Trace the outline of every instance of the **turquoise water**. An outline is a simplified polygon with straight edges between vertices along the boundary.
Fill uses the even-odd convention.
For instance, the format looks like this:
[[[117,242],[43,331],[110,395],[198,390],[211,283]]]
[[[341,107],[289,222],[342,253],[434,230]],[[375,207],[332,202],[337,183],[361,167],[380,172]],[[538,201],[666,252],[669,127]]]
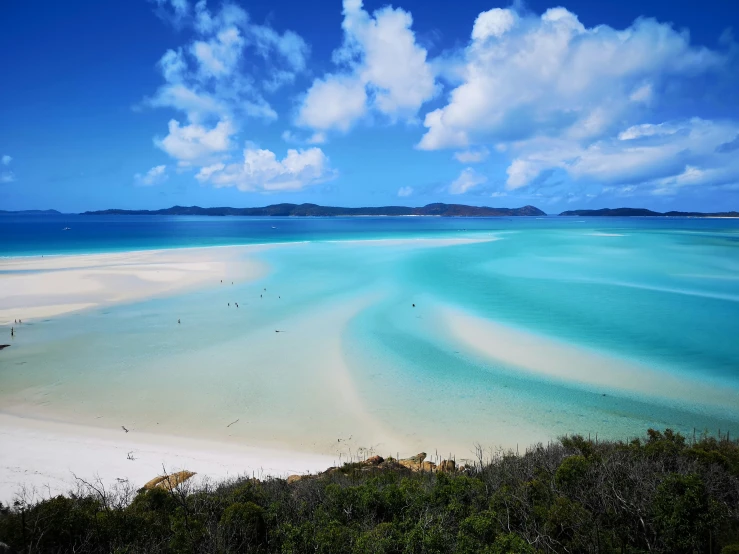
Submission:
[[[282,441],[291,445],[325,452],[338,432],[364,447],[402,444],[463,450],[473,444],[523,443],[575,432],[624,437],[641,434],[647,427],[739,432],[739,220],[551,218],[465,219],[415,218],[310,219],[17,217],[0,216],[0,256],[78,253],[211,245],[295,242],[253,254],[271,268],[265,278],[33,322],[14,346],[0,353],[0,409],[22,404],[59,417],[89,421],[104,411],[122,418],[136,418],[141,428],[254,442]],[[658,386],[638,393],[520,371],[516,364],[496,359],[445,333],[441,305],[577,349],[606,356],[640,368],[711,386],[736,402],[708,403],[700,399],[666,397]],[[361,408],[343,418],[343,399],[319,395],[335,379],[321,365],[331,366],[335,341]],[[415,239],[419,238],[472,238],[497,240],[442,246],[421,241],[363,242],[367,239]],[[226,436],[216,429],[239,416],[252,425]],[[326,315],[356,301],[357,307],[341,317]],[[236,300],[241,304],[238,311],[225,307]]]

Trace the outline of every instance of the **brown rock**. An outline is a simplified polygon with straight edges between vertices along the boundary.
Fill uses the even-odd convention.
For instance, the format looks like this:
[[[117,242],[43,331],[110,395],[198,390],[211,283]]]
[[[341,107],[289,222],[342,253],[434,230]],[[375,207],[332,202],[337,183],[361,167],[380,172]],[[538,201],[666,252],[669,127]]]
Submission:
[[[409,458],[398,460],[398,463],[403,466],[416,471],[422,469],[422,464],[426,457],[426,452],[422,452],[418,454]]]
[[[143,485],[142,489],[146,490],[150,490],[157,486],[159,483],[166,479],[166,477],[164,476],[159,476],[154,478],[145,484]]]
[[[197,474],[190,471],[184,470],[169,475],[159,476],[146,483],[142,488],[142,490],[151,490],[155,488],[162,488],[170,491],[175,488],[180,484],[186,481]]]
[[[421,465],[421,469],[422,471],[431,472],[436,471],[437,467],[435,463],[428,461],[424,461]]]
[[[289,475],[287,479],[287,484],[291,484],[299,481],[307,477],[308,476],[302,475]]]
[[[456,468],[456,464],[454,460],[445,460],[440,463],[438,470],[444,472],[454,472]]]
[[[375,466],[380,464],[385,460],[380,456],[378,454],[367,459],[364,463],[366,464]]]

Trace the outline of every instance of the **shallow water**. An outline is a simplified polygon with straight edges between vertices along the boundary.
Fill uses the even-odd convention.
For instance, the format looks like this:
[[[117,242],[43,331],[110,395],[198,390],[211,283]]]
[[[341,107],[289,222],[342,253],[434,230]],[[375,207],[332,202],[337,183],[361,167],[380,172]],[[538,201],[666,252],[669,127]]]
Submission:
[[[457,219],[425,218],[310,219],[26,217],[1,216],[0,255],[9,256],[231,244],[295,242],[255,254],[271,268],[261,281],[210,286],[189,293],[32,322],[0,356],[0,409],[111,427],[123,421],[140,429],[252,443],[279,443],[314,451],[333,452],[341,448],[454,450],[461,457],[476,443],[513,446],[575,432],[623,437],[641,434],[647,427],[739,432],[739,226],[738,220],[553,218]],[[667,397],[661,387],[635,391],[536,374],[490,356],[447,334],[444,306],[577,349],[611,358],[645,371],[715,387],[725,401],[710,403],[699,397]],[[364,239],[473,238],[497,240],[441,246],[436,242]]]

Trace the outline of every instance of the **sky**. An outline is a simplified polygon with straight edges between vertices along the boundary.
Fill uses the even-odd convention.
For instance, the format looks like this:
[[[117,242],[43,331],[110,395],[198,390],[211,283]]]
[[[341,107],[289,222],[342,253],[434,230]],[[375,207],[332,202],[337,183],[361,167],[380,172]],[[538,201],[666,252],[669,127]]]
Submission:
[[[69,212],[109,208],[154,209],[183,205],[250,207],[285,202],[348,206],[417,205],[439,202],[506,207],[534,205],[550,214],[570,209],[632,206],[663,210],[739,210],[739,36],[739,3],[730,0],[516,1],[512,4],[478,0],[451,2],[411,0],[386,1],[194,0],[1,0],[0,11],[0,210],[53,209]]]

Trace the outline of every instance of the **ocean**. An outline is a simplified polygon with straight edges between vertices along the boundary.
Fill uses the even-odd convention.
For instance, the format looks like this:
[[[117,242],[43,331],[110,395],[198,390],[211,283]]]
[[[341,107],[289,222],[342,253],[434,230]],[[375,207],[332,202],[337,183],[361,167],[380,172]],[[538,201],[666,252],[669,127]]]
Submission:
[[[267,244],[275,246],[250,253],[270,270],[261,278],[99,308],[31,322],[16,346],[0,353],[0,411],[36,410],[41,417],[94,425],[123,421],[147,431],[254,444],[269,444],[324,453],[343,447],[380,452],[451,451],[463,459],[476,445],[512,447],[574,433],[623,438],[641,435],[650,427],[700,433],[739,432],[739,221],[730,219],[545,217],[541,218],[243,218],[127,216],[4,216],[0,216],[0,274],[7,273],[2,258],[212,246]],[[226,305],[239,301],[238,312]]]

